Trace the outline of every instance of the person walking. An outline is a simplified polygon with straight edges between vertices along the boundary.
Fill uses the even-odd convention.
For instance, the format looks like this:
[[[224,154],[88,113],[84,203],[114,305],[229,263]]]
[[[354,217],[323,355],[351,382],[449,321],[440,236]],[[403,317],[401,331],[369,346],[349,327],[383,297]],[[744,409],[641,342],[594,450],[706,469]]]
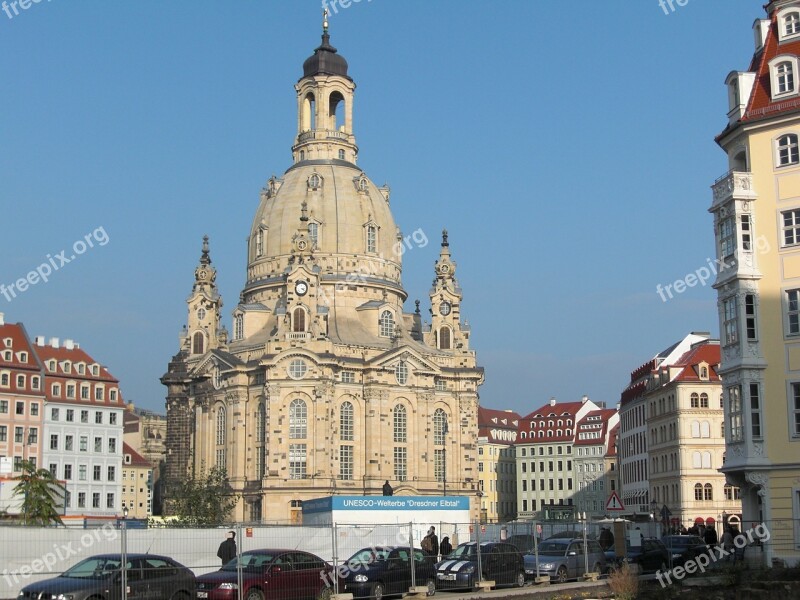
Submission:
[[[435,527],[431,526],[428,531],[426,536],[422,539],[421,545],[422,549],[436,562],[439,552],[439,545],[438,538],[435,532]]]
[[[715,528],[712,526],[708,526],[705,531],[703,538],[707,546],[712,547],[717,545],[718,541],[718,537]]]
[[[235,531],[228,531],[226,538],[220,545],[218,549],[217,556],[221,559],[223,567],[232,560],[236,558],[237,554],[237,549],[235,539]]]

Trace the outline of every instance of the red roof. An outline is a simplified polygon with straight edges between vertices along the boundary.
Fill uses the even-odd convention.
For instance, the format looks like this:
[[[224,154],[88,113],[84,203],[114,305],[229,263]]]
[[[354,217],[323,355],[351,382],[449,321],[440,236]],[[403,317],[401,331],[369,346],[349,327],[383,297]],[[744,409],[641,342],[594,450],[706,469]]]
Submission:
[[[617,441],[619,434],[620,430],[620,426],[619,421],[611,430],[609,433],[609,437],[607,450],[606,455],[608,457],[612,457],[616,456],[617,452]]]
[[[519,429],[520,439],[525,432],[525,438],[518,443],[546,443],[572,441],[574,437],[575,427],[575,416],[585,404],[582,402],[569,402],[565,403],[546,404],[521,419]],[[531,428],[531,423],[536,424]],[[539,436],[541,430],[543,435]],[[560,430],[561,435],[557,435]]]
[[[617,411],[614,409],[601,409],[587,413],[578,423],[575,433],[575,445],[596,445],[605,443],[606,433],[608,426],[609,420]],[[580,439],[580,432],[599,431],[601,435],[599,438],[591,439]],[[599,429],[591,426],[598,424],[602,425]]]
[[[769,62],[777,56],[788,55],[800,56],[800,40],[796,39],[779,43],[778,28],[778,11],[774,11],[772,15],[767,36],[763,48],[755,55],[751,64],[751,70],[755,71],[756,76],[752,92],[742,121],[747,121],[776,116],[785,113],[797,111],[800,107],[800,98],[796,97],[785,99],[772,99],[771,91]]]
[[[720,378],[716,370],[717,366],[721,360],[720,344],[716,343],[704,343],[694,347],[683,355],[673,366],[673,368],[682,368],[681,372],[672,381],[685,382],[698,382],[702,381],[719,382]],[[701,378],[700,367],[701,363],[706,363],[708,366],[708,374],[707,378]]]
[[[12,324],[3,322],[0,326],[0,369],[12,371],[8,387],[3,388],[3,392],[17,394],[34,394],[38,396],[43,396],[43,389],[41,380],[39,390],[33,390],[30,385],[30,375],[37,375],[42,376],[42,367],[35,352],[34,352],[25,328],[21,323]],[[25,374],[25,386],[20,389],[17,385],[17,374]],[[27,352],[27,362],[21,362],[19,358],[19,352]],[[4,360],[7,350],[11,350],[10,360]]]
[[[510,445],[516,441],[517,437],[517,432],[520,420],[520,415],[512,411],[498,410],[479,407],[478,416],[479,437],[486,437],[491,443],[502,443]]]
[[[124,466],[143,467],[152,468],[152,465],[142,456],[128,444],[123,441],[123,455],[130,455],[131,459],[130,463],[124,463],[123,467]]]

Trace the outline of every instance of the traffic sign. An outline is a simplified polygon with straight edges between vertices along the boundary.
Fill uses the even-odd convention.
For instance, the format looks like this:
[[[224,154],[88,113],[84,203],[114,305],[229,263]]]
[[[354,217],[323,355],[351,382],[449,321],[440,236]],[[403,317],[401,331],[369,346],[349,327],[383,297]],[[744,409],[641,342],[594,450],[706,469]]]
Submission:
[[[606,504],[606,510],[611,511],[619,511],[626,510],[616,491],[612,491],[612,492]]]

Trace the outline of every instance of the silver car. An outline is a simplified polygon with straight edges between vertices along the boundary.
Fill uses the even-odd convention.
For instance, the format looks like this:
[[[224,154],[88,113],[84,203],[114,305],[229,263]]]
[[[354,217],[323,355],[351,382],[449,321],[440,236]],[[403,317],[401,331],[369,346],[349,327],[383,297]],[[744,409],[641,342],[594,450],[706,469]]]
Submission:
[[[584,542],[582,538],[552,538],[541,542],[538,546],[538,576],[550,576],[552,581],[564,582],[570,579],[580,578],[586,571],[587,561],[590,572],[604,573],[606,564],[606,558],[598,542],[594,540],[587,540],[588,550],[588,560],[584,552]],[[532,553],[524,555],[526,578],[531,579],[537,576],[536,556]]]

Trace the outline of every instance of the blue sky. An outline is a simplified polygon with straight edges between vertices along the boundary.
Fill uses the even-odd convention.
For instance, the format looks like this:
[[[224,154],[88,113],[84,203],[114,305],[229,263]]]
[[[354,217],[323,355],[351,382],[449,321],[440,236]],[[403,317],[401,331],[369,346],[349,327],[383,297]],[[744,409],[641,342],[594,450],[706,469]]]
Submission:
[[[633,369],[690,331],[718,331],[715,294],[710,285],[696,286],[664,302],[655,290],[703,267],[714,254],[710,185],[728,166],[712,138],[726,125],[726,74],[747,68],[753,51],[752,21],[764,16],[761,0],[690,0],[667,15],[655,0],[501,2],[360,0],[330,16],[331,41],[348,60],[357,88],[353,115],[361,166],[377,184],[390,183],[394,217],[405,234],[421,228],[431,243],[405,252],[403,279],[410,312],[417,297],[426,304],[442,227],[447,227],[464,295],[462,312],[472,327],[471,343],[487,373],[481,404],[528,413],[553,396],[567,402],[584,394],[614,406]],[[165,388],[158,382],[177,346],[203,235],[209,234],[227,328],[246,275],[245,240],[265,181],[287,169],[296,128],[294,84],[302,74],[302,63],[319,43],[321,7],[317,0],[124,2],[43,0],[11,17],[0,11],[0,220],[0,284],[12,283],[81,240],[103,240],[10,301],[0,294],[0,310],[9,322],[23,321],[31,335],[74,339],[120,379],[124,397],[143,407],[164,411]]]

